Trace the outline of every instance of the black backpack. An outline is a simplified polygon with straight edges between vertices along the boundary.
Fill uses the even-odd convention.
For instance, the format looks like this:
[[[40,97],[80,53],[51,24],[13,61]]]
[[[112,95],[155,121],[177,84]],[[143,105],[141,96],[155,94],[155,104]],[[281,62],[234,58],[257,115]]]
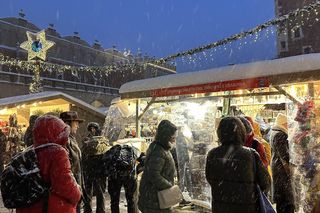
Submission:
[[[127,145],[124,145],[120,150],[120,151],[116,159],[116,165],[118,170],[123,171],[132,171],[134,168],[135,162],[135,158],[133,148]]]
[[[50,143],[42,145],[35,148],[32,146],[29,147],[24,151],[18,154],[12,158],[10,162],[4,170],[1,177],[1,192],[4,205],[7,208],[22,208],[31,206],[34,203],[47,196],[49,192],[49,185],[43,182],[38,164],[37,156],[35,150],[36,150],[52,146],[60,146],[57,144]]]
[[[107,158],[109,162],[108,163],[108,169],[107,169],[109,174],[115,176],[122,176],[120,177],[126,176],[133,175],[135,171],[135,167],[136,155],[132,147],[127,145],[119,146],[121,145],[114,145],[106,154]]]

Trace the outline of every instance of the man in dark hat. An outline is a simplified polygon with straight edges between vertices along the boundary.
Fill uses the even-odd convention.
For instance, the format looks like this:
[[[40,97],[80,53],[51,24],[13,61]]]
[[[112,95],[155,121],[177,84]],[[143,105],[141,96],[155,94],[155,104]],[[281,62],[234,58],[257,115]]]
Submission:
[[[77,112],[73,111],[71,111],[61,112],[60,117],[66,124],[70,126],[70,132],[69,139],[67,145],[67,149],[69,154],[69,158],[71,165],[71,170],[77,182],[81,187],[84,190],[83,184],[84,184],[81,166],[81,161],[82,157],[81,155],[81,151],[78,144],[76,140],[76,134],[79,127],[79,124],[83,122],[84,120],[79,118]],[[80,213],[80,202],[77,207],[77,213]],[[85,192],[86,191],[82,190],[83,198],[86,198],[85,193]]]

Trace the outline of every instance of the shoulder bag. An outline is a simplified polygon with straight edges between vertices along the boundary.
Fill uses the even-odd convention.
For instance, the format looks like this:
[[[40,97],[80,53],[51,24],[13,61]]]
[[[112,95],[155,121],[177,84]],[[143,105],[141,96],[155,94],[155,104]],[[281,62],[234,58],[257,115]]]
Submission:
[[[158,191],[158,195],[159,205],[160,209],[166,209],[171,207],[179,203],[183,200],[183,196],[179,186],[175,185],[170,188],[160,191]]]
[[[257,194],[259,202],[260,209],[260,213],[276,213],[276,212],[271,203],[266,196],[262,191],[259,185],[256,181],[256,178],[253,179],[255,179],[256,189]],[[252,152],[253,161],[254,177],[256,177],[256,163],[254,153]]]

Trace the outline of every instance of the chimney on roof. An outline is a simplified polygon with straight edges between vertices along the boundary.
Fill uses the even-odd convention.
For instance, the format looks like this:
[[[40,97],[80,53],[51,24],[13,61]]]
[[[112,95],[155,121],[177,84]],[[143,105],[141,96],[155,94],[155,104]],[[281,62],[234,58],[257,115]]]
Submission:
[[[75,31],[73,37],[74,35],[74,38],[80,39],[80,37],[79,32]]]
[[[25,18],[25,14],[22,9],[19,11],[19,16],[18,21],[20,26],[27,27],[28,22]]]
[[[23,19],[24,19],[25,15],[24,11],[21,9],[20,9],[19,13],[18,13],[20,18]]]
[[[54,24],[50,23],[49,24],[49,25],[47,29],[50,33],[51,32],[55,33],[56,31],[55,27],[54,29]]]
[[[97,49],[101,49],[101,44],[99,40],[95,39],[94,41],[93,48]]]
[[[49,24],[49,25],[46,30],[46,34],[47,32],[50,36],[51,35],[59,37],[61,36],[56,32],[55,26],[54,28],[54,24],[50,23]]]

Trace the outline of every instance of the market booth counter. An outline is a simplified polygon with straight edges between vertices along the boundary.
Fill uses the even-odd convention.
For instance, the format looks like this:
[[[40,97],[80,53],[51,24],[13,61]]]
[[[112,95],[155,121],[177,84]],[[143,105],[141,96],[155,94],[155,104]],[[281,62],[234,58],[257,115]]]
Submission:
[[[301,107],[306,105],[305,101],[311,101],[313,105],[312,117],[314,125],[319,123],[320,117],[319,110],[320,100],[320,54],[309,54],[305,55],[239,65],[235,65],[190,73],[176,74],[149,79],[135,81],[124,84],[120,89],[121,99],[115,100],[109,109],[105,124],[106,134],[114,140],[125,137],[133,132],[136,137],[151,137],[155,135],[157,124],[163,119],[168,119],[178,126],[178,134],[176,140],[176,144],[178,163],[178,170],[180,179],[179,183],[185,197],[190,198],[193,202],[209,209],[211,204],[211,191],[205,177],[205,162],[207,152],[212,148],[217,146],[216,128],[222,116],[245,114],[255,119],[263,126],[271,126],[278,113],[288,114],[289,130],[289,137],[294,133],[294,127],[298,125],[295,116]],[[290,146],[291,154],[301,160],[299,163],[306,163],[299,158],[302,154],[298,148]],[[320,137],[315,132],[312,136],[316,150]],[[313,151],[310,158],[319,165],[315,157],[315,151]],[[311,147],[306,143],[304,153],[310,152]],[[300,195],[299,202],[305,198]],[[309,191],[309,186],[305,186],[305,190]]]

